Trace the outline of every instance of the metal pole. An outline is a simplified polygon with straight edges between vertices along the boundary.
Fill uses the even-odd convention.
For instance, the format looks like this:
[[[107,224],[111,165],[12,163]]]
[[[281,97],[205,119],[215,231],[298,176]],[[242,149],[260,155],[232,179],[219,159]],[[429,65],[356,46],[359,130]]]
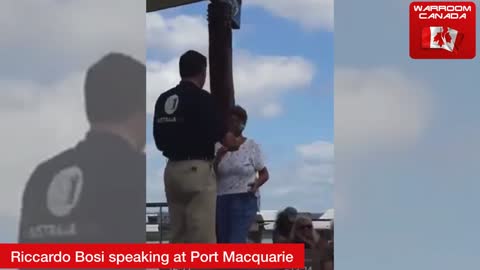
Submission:
[[[231,25],[232,13],[232,6],[226,2],[213,0],[208,6],[209,50],[210,84],[211,88],[211,92],[217,101],[220,111],[227,121],[226,117],[230,108],[235,105],[233,77],[232,68],[232,29]]]

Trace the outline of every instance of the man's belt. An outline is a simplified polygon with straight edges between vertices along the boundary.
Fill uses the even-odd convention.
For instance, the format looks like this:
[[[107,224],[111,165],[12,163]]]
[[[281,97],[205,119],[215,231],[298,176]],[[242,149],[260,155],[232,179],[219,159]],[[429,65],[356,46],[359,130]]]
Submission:
[[[205,156],[197,156],[193,155],[191,156],[173,157],[168,157],[169,161],[175,161],[173,162],[184,161],[191,161],[196,160],[207,161],[211,161],[215,158],[211,157]]]

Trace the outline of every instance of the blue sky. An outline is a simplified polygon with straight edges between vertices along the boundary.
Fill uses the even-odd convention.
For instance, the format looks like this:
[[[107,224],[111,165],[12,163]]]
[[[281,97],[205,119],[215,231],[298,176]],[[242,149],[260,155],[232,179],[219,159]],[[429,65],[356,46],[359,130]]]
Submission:
[[[336,269],[400,270],[405,269],[439,270],[448,269],[479,269],[478,250],[480,219],[477,213],[480,204],[478,170],[480,148],[478,72],[480,68],[478,54],[475,60],[450,61],[434,60],[413,60],[409,58],[408,8],[411,1],[385,1],[381,0],[361,1],[335,0],[335,109],[336,175],[335,195],[336,233]]]
[[[260,5],[247,5],[242,8],[242,25],[240,30],[234,31],[234,77],[237,94],[237,103],[246,107],[249,113],[249,121],[246,132],[248,136],[256,140],[262,146],[272,178],[263,188],[262,205],[264,209],[279,209],[288,205],[297,206],[303,210],[319,212],[333,207],[333,134],[333,31],[319,28],[307,28],[295,20],[276,15],[267,7]],[[207,2],[200,3],[158,12],[147,18],[147,39],[156,39],[156,36],[149,36],[148,25],[161,17],[162,23],[158,23],[165,40],[170,36],[185,35],[197,35],[190,43],[177,45],[185,49],[197,49],[206,53],[206,45],[207,36],[194,31],[190,33],[187,25],[179,30],[175,25],[176,17],[193,18],[206,29],[206,14]],[[153,142],[150,135],[148,142],[150,146],[148,168],[148,199],[153,200],[164,200],[162,180],[160,173],[164,162],[151,146]],[[159,41],[147,41],[147,63],[165,63],[171,61],[169,73],[177,73],[176,60],[183,51],[181,49],[159,50],[158,48],[175,47],[176,44],[164,45],[158,36]],[[176,81],[163,79],[149,84],[148,90],[155,93],[152,100],[162,92],[173,86]],[[259,79],[254,71],[263,64],[262,57],[268,57],[265,61],[272,68]],[[276,77],[283,74],[293,79],[276,83]],[[245,71],[248,77],[246,81],[238,81],[236,77]],[[277,108],[271,113],[261,113],[268,105]],[[317,164],[323,162],[325,154],[328,156],[323,169],[316,168]],[[259,80],[263,81],[262,86],[249,86]],[[152,77],[157,76],[166,70],[158,69]],[[275,63],[280,63],[280,67],[277,75]],[[305,198],[305,194],[311,194],[310,200]],[[243,65],[248,66],[249,72],[244,70]],[[242,87],[244,85],[249,88],[249,92]],[[150,125],[148,135],[152,134]],[[281,57],[285,62],[278,62]]]

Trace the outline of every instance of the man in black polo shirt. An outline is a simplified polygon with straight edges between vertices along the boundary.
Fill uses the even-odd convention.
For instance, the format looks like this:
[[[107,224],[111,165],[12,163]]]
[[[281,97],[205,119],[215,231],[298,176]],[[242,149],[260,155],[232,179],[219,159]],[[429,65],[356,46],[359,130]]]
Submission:
[[[19,235],[19,242],[24,243],[145,243],[145,167],[146,161],[144,153],[145,141],[145,85],[145,65],[125,55],[113,53],[105,56],[88,70],[84,89],[87,116],[91,127],[85,138],[75,146],[42,163],[35,169],[24,190]]]
[[[195,51],[189,51],[181,56],[179,64],[181,81],[176,87],[165,92],[158,99],[155,106],[154,123],[154,137],[157,147],[168,160],[164,175],[165,189],[169,210],[172,232],[172,243],[216,243],[215,226],[216,192],[216,181],[212,167],[212,161],[214,157],[214,145],[223,138],[226,129],[222,123],[222,117],[218,112],[218,107],[210,93],[202,89],[206,79],[207,61],[206,57]]]

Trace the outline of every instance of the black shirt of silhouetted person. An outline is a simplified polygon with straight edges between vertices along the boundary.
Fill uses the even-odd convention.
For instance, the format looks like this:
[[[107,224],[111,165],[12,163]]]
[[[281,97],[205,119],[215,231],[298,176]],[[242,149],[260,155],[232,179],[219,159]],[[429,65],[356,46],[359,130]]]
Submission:
[[[145,165],[146,161],[144,152],[145,142],[145,99],[145,65],[126,55],[114,53],[105,56],[97,62],[87,71],[84,89],[87,118],[90,124],[90,128],[83,140],[71,148],[47,160],[36,167],[24,190],[19,235],[19,242],[24,243],[141,243],[145,241]]]
[[[155,107],[153,127],[154,127],[153,135],[157,147],[170,161],[193,160],[212,160],[214,157],[214,145],[223,138],[226,129],[218,109],[218,105],[212,95],[193,82],[186,79],[194,77],[206,71],[207,63],[206,57],[195,51],[189,51],[181,56],[179,63],[180,73],[182,80],[177,86],[161,94],[157,100]],[[198,83],[203,86],[203,82]]]

